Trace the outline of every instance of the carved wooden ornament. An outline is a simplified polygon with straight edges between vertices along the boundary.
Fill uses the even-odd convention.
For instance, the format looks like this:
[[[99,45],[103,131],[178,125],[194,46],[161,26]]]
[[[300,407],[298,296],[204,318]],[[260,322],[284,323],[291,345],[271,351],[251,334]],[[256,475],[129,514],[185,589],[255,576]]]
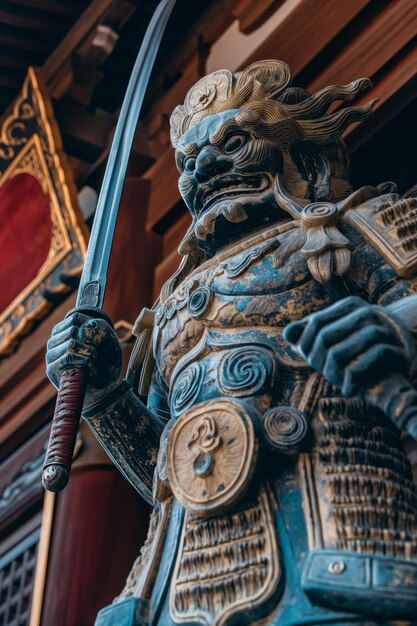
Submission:
[[[76,191],[62,146],[59,131],[54,120],[51,103],[43,85],[39,72],[30,67],[20,94],[13,105],[11,113],[3,120],[0,132],[0,258],[0,357],[11,353],[17,346],[20,338],[68,292],[75,286],[84,259],[86,243],[86,230],[77,206]]]

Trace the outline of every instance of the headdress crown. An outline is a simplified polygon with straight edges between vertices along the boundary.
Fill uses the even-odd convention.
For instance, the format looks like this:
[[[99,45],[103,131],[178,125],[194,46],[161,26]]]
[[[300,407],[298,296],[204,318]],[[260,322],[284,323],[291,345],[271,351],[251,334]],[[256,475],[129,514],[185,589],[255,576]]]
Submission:
[[[376,100],[361,106],[348,107],[332,113],[327,113],[329,106],[336,101],[351,101],[364,89],[372,85],[371,80],[363,78],[346,85],[334,85],[326,87],[311,95],[303,89],[290,87],[292,76],[289,68],[284,62],[275,60],[266,60],[254,63],[244,70],[234,73],[227,70],[218,70],[202,78],[188,91],[183,105],[176,106],[170,120],[172,145],[176,147],[181,136],[190,128],[209,115],[232,109],[256,109],[267,123],[273,123],[284,119],[296,121],[300,130],[296,135],[312,141],[327,142],[341,136],[350,124],[366,118],[371,113]]]
[[[291,82],[291,73],[289,68],[283,61],[268,60],[254,63],[243,71],[234,73],[227,70],[218,70],[200,79],[187,93],[184,104],[176,107],[170,119],[172,145],[176,145],[180,137],[190,128],[207,116],[227,110],[239,108],[244,104],[257,101],[276,99]]]

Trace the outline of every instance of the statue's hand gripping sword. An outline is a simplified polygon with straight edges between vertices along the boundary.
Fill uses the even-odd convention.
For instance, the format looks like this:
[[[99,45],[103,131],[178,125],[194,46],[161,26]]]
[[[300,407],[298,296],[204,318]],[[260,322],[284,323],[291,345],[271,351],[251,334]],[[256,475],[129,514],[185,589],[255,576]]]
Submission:
[[[100,193],[79,288],[76,306],[77,310],[82,310],[85,314],[111,321],[102,309],[106,286],[107,274],[121,196],[132,144],[147,85],[167,22],[177,0],[162,0],[158,6],[148,27],[134,66],[120,113]],[[87,384],[87,372],[83,369],[72,368],[65,369],[61,378],[48,446],[44,464],[42,482],[47,490],[55,492],[62,490],[68,481],[79,422]]]

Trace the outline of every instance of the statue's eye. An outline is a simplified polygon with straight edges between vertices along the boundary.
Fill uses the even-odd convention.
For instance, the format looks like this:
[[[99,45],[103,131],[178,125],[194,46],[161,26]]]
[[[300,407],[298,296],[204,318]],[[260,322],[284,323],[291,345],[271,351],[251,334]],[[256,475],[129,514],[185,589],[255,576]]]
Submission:
[[[243,134],[237,134],[232,136],[228,139],[224,145],[224,151],[228,153],[233,152],[239,148],[246,142],[247,138],[247,136]]]
[[[195,170],[196,157],[189,157],[185,159],[183,165],[183,169],[188,172],[191,172]]]

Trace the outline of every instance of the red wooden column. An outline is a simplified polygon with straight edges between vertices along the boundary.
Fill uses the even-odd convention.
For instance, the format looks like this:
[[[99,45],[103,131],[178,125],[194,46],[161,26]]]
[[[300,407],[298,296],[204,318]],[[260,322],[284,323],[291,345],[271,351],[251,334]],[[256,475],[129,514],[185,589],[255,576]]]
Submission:
[[[141,497],[113,465],[87,426],[83,424],[81,428],[83,445],[74,462],[69,483],[63,492],[57,495],[51,538],[42,613],[41,626],[92,626],[98,611],[109,603],[120,593],[134,561],[146,537],[150,509]],[[113,249],[104,309],[116,324],[120,319],[133,323],[141,308],[151,305],[153,267],[158,259],[158,236],[145,230],[149,183],[135,178],[128,178],[125,185]]]
[[[65,490],[57,497],[56,501],[41,626],[92,626],[99,609],[110,603],[123,588],[125,580],[145,538],[147,529],[149,510],[146,504],[110,462],[86,425],[83,429],[84,448],[79,457],[74,463],[70,481]]]

